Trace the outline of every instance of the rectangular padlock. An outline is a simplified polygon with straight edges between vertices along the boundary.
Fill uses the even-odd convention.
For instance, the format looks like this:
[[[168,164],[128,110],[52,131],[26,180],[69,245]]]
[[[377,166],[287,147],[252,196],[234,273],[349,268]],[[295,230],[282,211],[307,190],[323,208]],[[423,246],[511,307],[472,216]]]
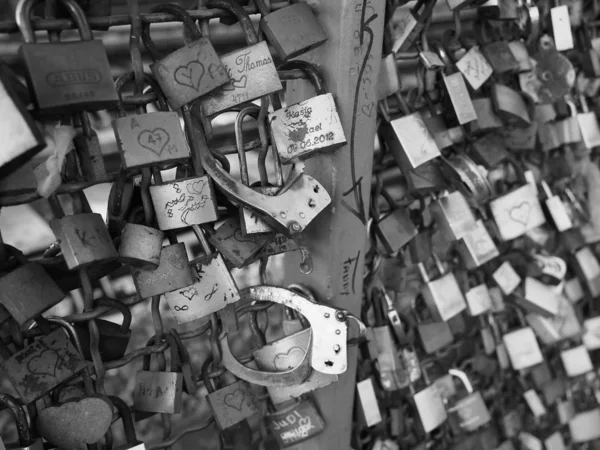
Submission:
[[[546,221],[538,198],[534,188],[528,183],[490,202],[490,209],[498,227],[501,237],[505,242],[516,238],[522,235],[529,230],[543,225]]]
[[[533,331],[529,326],[521,329],[504,334],[502,338],[512,366],[514,370],[520,370],[542,363],[544,359]]]
[[[468,90],[466,86],[464,78],[461,73],[458,72],[450,75],[443,75],[443,80],[459,124],[463,125],[476,120],[477,116]]]
[[[429,209],[433,218],[441,231],[443,237],[450,242],[460,239],[477,228],[475,217],[464,195],[459,191],[455,191],[443,196],[442,196],[430,204]]]
[[[473,46],[460,60],[456,62],[456,66],[466,79],[474,91],[476,91],[490,78],[493,73],[493,69],[487,60],[483,55],[478,46]]]
[[[456,247],[458,252],[461,257],[463,262],[468,269],[474,269],[490,261],[499,255],[499,251],[490,235],[488,230],[483,221],[477,219],[475,228],[465,234],[459,239]]]

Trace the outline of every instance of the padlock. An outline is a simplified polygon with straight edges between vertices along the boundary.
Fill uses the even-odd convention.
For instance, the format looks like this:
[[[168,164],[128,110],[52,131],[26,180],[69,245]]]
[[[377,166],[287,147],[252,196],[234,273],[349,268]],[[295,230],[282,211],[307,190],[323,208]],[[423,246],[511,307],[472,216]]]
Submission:
[[[582,141],[583,137],[581,131],[577,118],[577,109],[574,103],[570,101],[566,101],[570,111],[571,115],[557,121],[556,124],[561,143],[564,144],[576,144]]]
[[[62,330],[59,329],[38,339],[6,360],[2,362],[1,366],[9,380],[23,402],[28,404],[40,398],[59,385],[80,373],[88,367],[86,363]],[[49,372],[48,368],[53,366],[54,370]]]
[[[146,450],[146,447],[144,443],[139,441],[137,437],[131,410],[125,401],[117,396],[110,396],[109,398],[119,413],[123,426],[126,442],[126,443],[112,448],[112,450]]]
[[[473,202],[486,203],[492,195],[492,188],[487,177],[487,171],[482,170],[469,156],[463,153],[450,155],[442,160],[441,169],[447,180],[468,198]]]
[[[485,264],[495,258],[500,254],[487,228],[482,220],[477,220],[476,225],[474,229],[466,233],[458,240],[456,248],[463,262],[467,268],[472,270]]]
[[[473,90],[476,91],[490,78],[493,73],[493,69],[487,60],[483,55],[478,46],[474,44],[455,64],[456,66],[469,83]]]
[[[569,16],[569,10],[567,5],[559,5],[558,0],[555,1],[555,6],[550,9],[551,20],[555,46],[557,51],[563,51],[572,49],[574,47],[574,43]]]
[[[469,154],[474,161],[489,170],[497,166],[508,158],[508,153],[507,148],[502,138],[502,136],[497,133],[492,132],[487,134],[473,142]]]
[[[91,182],[105,182],[108,178],[104,161],[101,145],[98,134],[91,126],[88,114],[84,112],[75,115],[79,120],[78,126],[79,130],[73,141],[78,157],[78,161],[83,177]]]
[[[0,394],[0,403],[4,408],[8,409],[17,426],[18,443],[5,445],[0,437],[0,448],[22,450],[43,450],[44,446],[42,441],[38,436],[37,439],[30,428],[27,414],[22,406],[17,399],[8,394],[2,393],[4,394]]]
[[[479,316],[492,310],[492,302],[488,288],[484,281],[482,272],[476,272],[471,276],[469,276],[467,282],[468,286],[465,290],[465,297],[469,313],[472,316]]]
[[[513,72],[519,70],[519,64],[516,59],[509,46],[507,41],[503,40],[487,19],[482,18],[476,21],[475,28],[477,39],[481,46],[481,50],[484,55],[496,74],[503,74],[509,72]]]
[[[42,113],[58,114],[86,110],[95,110],[111,108],[117,105],[118,97],[112,78],[110,67],[104,46],[101,40],[93,40],[93,36],[83,10],[75,0],[61,0],[61,4],[68,10],[80,33],[81,42],[56,42],[37,44],[30,18],[32,9],[37,0],[21,0],[17,5],[15,14],[19,28],[25,42],[20,49],[20,54],[26,67],[27,80],[33,95],[36,108]]]
[[[537,227],[543,225],[546,221],[537,195],[535,186],[525,182],[523,185],[491,201],[489,205],[492,214],[497,225],[500,236],[502,240],[507,241],[514,239]],[[517,169],[517,173],[521,179],[520,182],[524,182],[524,174]]]
[[[176,289],[165,293],[165,298],[178,324],[182,324],[202,318],[221,310],[231,304],[237,302],[240,298],[237,286],[220,253],[214,253],[210,247],[200,227],[195,224],[192,229],[202,247],[204,255],[194,259],[189,263],[193,268],[193,281]]]
[[[515,295],[516,304],[517,304],[527,311],[542,315],[546,317],[551,317],[557,315],[559,310],[560,297],[549,286],[532,277],[526,277],[524,285],[524,295]]]
[[[514,20],[519,18],[517,0],[489,0],[478,7],[478,14],[487,19],[494,20]]]
[[[181,410],[181,406],[183,382],[183,375],[180,371],[180,365],[179,354],[175,340],[172,335],[166,333],[165,338],[169,345],[171,361],[170,362],[170,371],[165,371],[165,367],[159,367],[159,371],[153,371],[150,366],[151,360],[151,354],[144,355],[143,367],[136,375],[135,387],[133,393],[133,398],[134,410],[143,412],[171,414],[178,414]],[[150,340],[154,342],[154,338]]]
[[[462,382],[468,395],[457,400],[451,399],[448,408],[449,423],[456,434],[460,434],[464,432],[472,432],[488,424],[491,420],[491,415],[483,399],[481,392],[474,390],[465,372],[450,368],[449,373],[453,376],[459,378]]]
[[[562,146],[560,131],[556,123],[549,122],[549,123],[538,124],[538,136],[542,150],[545,152],[549,152]]]
[[[34,121],[25,104],[18,94],[17,87],[10,76],[9,69],[4,66],[0,66],[0,107],[4,113],[4,118],[0,130],[0,139],[5,143],[0,160],[0,172],[3,176],[22,166],[46,146],[43,134]]]
[[[394,40],[392,49],[393,53],[404,52],[411,48],[422,32],[428,19],[432,13],[436,2],[428,0],[420,0],[411,9],[402,12],[401,16],[396,19],[393,24]],[[420,14],[418,11],[422,8]]]
[[[520,404],[520,395],[518,395],[515,388],[508,385],[504,390],[500,391],[498,398],[500,407],[499,408],[499,416],[500,428],[506,438],[510,439],[516,437],[523,427],[522,410],[522,404]]]
[[[319,47],[327,41],[327,37],[323,29],[309,4],[303,2],[293,3],[285,7],[272,12],[265,11],[264,0],[260,0],[256,2],[261,12],[260,28],[283,62],[287,61],[309,51]]]
[[[518,63],[518,68],[517,70],[519,73],[532,71],[533,67],[533,64],[525,43],[520,40],[513,40],[508,42],[509,49]]]
[[[577,443],[592,441],[600,438],[600,428],[597,426],[600,421],[600,408],[596,408],[589,411],[579,413],[568,422],[569,431],[572,442]]]
[[[130,326],[132,317],[130,309],[125,305],[118,301],[107,298],[100,298],[94,302],[99,306],[106,306],[115,309],[123,315],[123,323],[119,325],[113,322],[101,319],[95,319],[95,323],[97,327],[99,335],[98,340],[98,348],[102,361],[106,362],[120,359],[125,355],[131,336],[131,331]],[[92,357],[90,349],[90,344],[91,340],[89,328],[87,322],[79,322],[74,324],[74,328],[77,333],[83,351],[82,355],[86,360],[91,361]]]
[[[600,293],[600,263],[590,248],[587,246],[576,251],[572,260],[574,271],[585,284],[586,289],[592,297],[597,297]]]
[[[416,326],[422,347],[427,354],[432,354],[452,343],[454,338],[447,322],[441,321],[435,321],[423,322],[419,313],[417,310],[417,299],[415,296],[412,309],[417,322]]]
[[[528,107],[520,93],[505,85],[497,83],[492,84],[491,96],[497,115],[506,123],[521,127],[529,126],[532,122],[528,111]]]
[[[532,329],[526,325],[522,312],[516,306],[512,308],[516,311],[519,318],[519,323],[522,328],[507,333],[502,336],[503,343],[510,360],[511,364],[514,370],[519,370],[542,363],[544,359],[534,333]]]
[[[230,82],[230,76],[224,64],[219,58],[209,38],[201,35],[192,18],[182,7],[172,3],[166,3],[155,6],[150,12],[155,13],[170,13],[183,22],[185,46],[165,56],[161,55],[150,37],[150,23],[145,23],[142,29],[142,39],[154,62],[150,67],[160,87],[165,94],[171,107],[176,110],[206,94]]]
[[[431,383],[425,371],[423,371],[423,377],[426,384],[424,388],[417,392],[412,384],[410,386],[413,401],[425,433],[429,433],[443,424],[447,420],[448,416],[441,394],[437,387]]]
[[[285,448],[307,440],[323,432],[325,428],[325,423],[314,404],[310,399],[303,399],[295,403],[282,409],[269,412],[265,418],[267,426],[279,444],[280,448]]]
[[[588,350],[597,350],[600,346],[600,317],[596,316],[591,318],[586,319],[583,323],[584,331],[582,338],[582,342]]]
[[[190,395],[195,395],[198,389],[197,390],[195,375],[191,362],[189,353],[180,335],[177,330],[173,328],[169,332],[173,337],[177,346],[180,362],[181,371],[183,376],[183,391]]]
[[[133,271],[133,280],[137,291],[141,298],[147,298],[187,287],[193,283],[194,279],[188,260],[185,244],[181,243],[177,243],[163,247],[160,256],[160,260],[158,268],[154,269],[142,269],[138,268]]]
[[[519,275],[512,266],[509,261],[505,261],[493,272],[492,276],[504,295],[508,295],[512,294],[515,290],[521,283],[521,279]]]
[[[535,389],[528,389],[523,393],[523,397],[529,408],[534,417],[538,419],[546,414],[547,410],[542,401],[539,395]]]
[[[223,9],[235,15],[242,26],[248,47],[227,54],[221,57],[221,62],[225,67],[230,78],[230,82],[222,86],[215,91],[204,96],[200,106],[204,116],[208,117],[245,102],[249,102],[263,96],[274,93],[282,89],[282,86],[266,42],[258,42],[258,38],[247,12],[238,4],[230,0],[212,0],[206,5],[210,8],[218,8]]]
[[[459,191],[455,191],[450,193],[440,196],[429,205],[429,210],[439,229],[443,236],[447,241],[452,242],[461,238],[466,235],[477,227],[476,221],[473,213],[464,195]]]
[[[580,96],[580,101],[583,112],[577,114],[577,121],[580,128],[583,141],[587,149],[591,149],[600,145],[600,126],[596,114],[589,110],[585,96]]]
[[[400,90],[400,82],[396,62],[396,57],[394,53],[390,53],[385,56],[382,59],[380,67],[379,78],[377,86],[378,91],[377,96],[378,101],[383,100]]]
[[[139,224],[127,223],[123,226],[118,253],[118,257],[119,261],[130,266],[143,269],[154,269],[158,268],[164,239],[164,233],[152,227]]]
[[[581,65],[583,72],[587,77],[594,78],[600,76],[600,55],[593,47],[593,42],[591,38],[587,21],[585,21],[579,28],[576,36],[577,40],[577,46],[580,51]]]
[[[494,110],[492,99],[488,97],[472,98],[472,103],[476,113],[477,119],[467,124],[468,129],[473,133],[483,133],[500,129],[503,127],[503,123]],[[491,136],[490,140],[498,135],[491,132],[474,142],[481,142],[480,146],[488,144],[487,137]],[[489,144],[495,144],[493,141]]]
[[[585,374],[594,370],[594,368],[587,349],[583,344],[569,349],[561,351],[560,355],[566,374],[570,377],[576,377]]]
[[[358,396],[358,402],[360,406],[359,410],[360,420],[365,426],[370,427],[382,422],[382,418],[374,388],[373,382],[371,378],[367,378],[358,382],[356,387]]]
[[[467,308],[466,302],[455,276],[453,272],[446,272],[445,268],[436,253],[434,251],[432,255],[439,273],[439,277],[431,280],[423,263],[418,263],[418,267],[425,284],[422,290],[422,295],[434,321],[446,321],[460,313]]]
[[[278,69],[283,70],[289,70],[298,69],[305,73],[315,88],[317,96],[269,113],[268,118],[274,142],[282,164],[289,164],[295,161],[309,158],[323,152],[328,152],[344,146],[347,142],[336,107],[333,95],[326,90],[324,79],[316,66],[305,61],[295,60],[286,63]]]
[[[177,113],[169,111],[164,95],[154,78],[145,73],[144,78],[145,83],[150,86],[157,97],[159,112],[146,113],[142,107],[138,107],[136,115],[127,116],[121,101],[118,110],[118,118],[112,121],[112,125],[123,166],[128,169],[179,162],[190,158],[190,150]],[[114,84],[121,99],[124,86],[128,83],[134,81],[134,74],[130,72],[119,77]]]
[[[94,263],[107,262],[118,257],[117,252],[101,214],[92,213],[84,193],[82,191],[75,194],[74,201],[78,206],[74,215],[65,216],[58,198],[54,195],[48,199],[53,210],[55,218],[50,221],[50,226],[59,243],[60,248],[69,270],[84,268]]]
[[[21,327],[31,320],[36,318],[65,298],[64,292],[47,273],[43,266],[36,262],[28,262],[27,258],[18,250],[14,249],[6,253],[12,254],[19,265],[13,270],[0,276],[0,304],[4,306]]]
[[[554,224],[559,232],[562,232],[573,227],[573,224],[565,206],[561,199],[558,195],[553,195],[546,181],[542,180],[541,183],[547,198],[545,204],[548,212],[551,217]]]
[[[448,187],[447,183],[443,176],[439,167],[434,161],[430,161],[414,169],[405,172],[409,188],[411,194],[420,197],[426,196],[446,190]]]

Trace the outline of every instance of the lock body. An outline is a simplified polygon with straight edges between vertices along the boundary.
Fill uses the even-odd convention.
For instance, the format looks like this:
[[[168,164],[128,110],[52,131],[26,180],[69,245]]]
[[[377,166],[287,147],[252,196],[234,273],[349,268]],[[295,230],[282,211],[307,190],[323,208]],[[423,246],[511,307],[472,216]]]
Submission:
[[[466,309],[466,302],[461,290],[453,273],[448,273],[438,278],[433,280],[425,284],[422,293],[425,302],[435,321],[447,321],[461,312]]]
[[[285,448],[307,440],[321,433],[325,428],[325,422],[311,401],[307,400],[303,400],[293,406],[291,410],[286,409],[279,412],[275,412],[268,414],[266,418],[267,426],[273,434],[279,444],[280,448]]]
[[[213,392],[211,392],[207,395],[207,400],[215,418],[215,420],[221,430],[229,428],[258,413],[255,397],[250,385],[244,381],[239,380]]]
[[[441,395],[435,386],[427,386],[426,388],[414,394],[413,399],[425,432],[428,433],[438,427],[445,422],[448,416]]]
[[[473,90],[478,90],[489,78],[493,73],[493,69],[481,52],[477,46],[473,46],[456,64],[456,66],[469,83]]]
[[[156,413],[177,414],[181,412],[181,404],[183,384],[183,373],[143,370],[136,373],[136,384],[133,394],[133,404],[136,411]]]
[[[447,322],[432,322],[428,323],[418,323],[417,328],[418,334],[420,338],[422,346],[427,354],[432,354],[452,343],[454,339],[449,326]]]
[[[449,408],[449,417],[451,420],[450,424],[456,424],[455,427],[459,433],[462,431],[472,432],[485,425],[491,421],[491,416],[480,392],[476,391],[459,400]]]
[[[455,191],[436,200],[430,205],[430,209],[432,216],[438,225],[443,237],[450,242],[457,240],[474,230],[477,225],[472,211],[465,197],[459,191]]]
[[[477,116],[463,76],[461,73],[456,73],[449,75],[443,75],[443,81],[449,96],[459,124],[463,125],[476,120]]]
[[[503,123],[494,110],[492,99],[488,97],[481,98],[478,98],[471,100],[476,113],[477,119],[474,121],[467,124],[472,133],[482,133],[497,130],[503,128]],[[487,135],[481,139],[484,139],[488,136],[496,136],[494,135]]]
[[[545,223],[545,218],[534,187],[529,184],[526,184],[509,193],[490,202],[490,208],[498,228],[501,238],[505,241],[514,239],[524,234],[524,233]]]
[[[376,223],[376,231],[380,241],[387,253],[396,253],[413,239],[419,232],[412,222],[408,213],[404,208],[400,207],[391,211]]]
[[[273,232],[273,228],[266,223],[257,213],[247,208],[242,207],[240,210],[240,221],[242,229],[242,233],[245,235],[250,234],[254,234],[269,233]],[[254,190],[262,194],[272,196],[276,195],[280,188],[280,187],[265,186],[267,187],[255,187]]]
[[[223,256],[227,262],[238,268],[242,267],[252,261],[270,239],[270,234],[259,234],[245,235],[243,234],[240,222],[237,218],[233,217],[225,221],[213,234],[209,236],[209,242],[216,247]]]
[[[121,236],[121,241],[118,252],[118,257],[120,262],[139,268],[156,269],[160,262],[160,257],[164,236],[163,232],[154,228],[138,224],[126,223],[123,228]]]
[[[477,220],[475,228],[463,235],[458,241],[456,248],[467,268],[472,270],[490,261],[499,255],[499,251],[482,220]]]
[[[23,44],[20,50],[20,54],[27,69],[26,73],[28,82],[33,94],[33,98],[37,109],[43,113],[59,114],[85,110],[90,111],[117,107],[119,99],[113,81],[107,56],[103,43],[99,40],[41,44]]]
[[[521,329],[513,331],[503,335],[503,342],[510,359],[513,369],[519,370],[542,363],[544,359],[533,331],[529,326]]]

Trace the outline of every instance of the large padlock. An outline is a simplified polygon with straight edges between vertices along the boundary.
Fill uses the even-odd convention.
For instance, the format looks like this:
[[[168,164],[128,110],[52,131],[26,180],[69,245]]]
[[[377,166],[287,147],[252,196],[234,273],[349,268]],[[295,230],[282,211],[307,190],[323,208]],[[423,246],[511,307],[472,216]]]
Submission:
[[[294,403],[291,407],[287,405],[279,410],[270,411],[265,418],[268,428],[273,434],[280,447],[278,447],[283,449],[307,440],[319,434],[325,430],[325,422],[316,407],[310,399],[303,399]]]
[[[153,371],[150,366],[151,360],[151,354],[145,355],[142,370],[137,372],[135,386],[133,393],[133,404],[136,411],[155,413],[176,414],[180,413],[183,388],[183,375],[180,371],[180,365],[179,354],[174,337],[166,333],[165,338],[169,345],[171,358],[169,371],[165,371],[164,363],[164,355],[161,363],[158,371]],[[150,340],[154,342],[154,338]]]
[[[249,102],[258,98],[281,90],[282,86],[266,42],[258,42],[258,37],[248,14],[239,4],[231,0],[209,0],[207,7],[223,9],[235,15],[239,20],[245,35],[247,47],[227,54],[221,57],[221,61],[225,67],[231,81],[205,96],[200,106],[205,117],[209,117],[215,114],[245,102]]]
[[[161,55],[150,37],[150,23],[146,22],[142,30],[142,39],[154,62],[150,67],[162,90],[165,94],[171,107],[175,110],[222,86],[230,81],[227,69],[219,58],[209,38],[201,35],[193,20],[186,10],[174,3],[166,3],[155,6],[150,12],[154,13],[170,13],[183,22],[185,46],[165,56]]]
[[[144,79],[146,84],[150,86],[157,97],[159,111],[150,113],[138,113],[144,112],[144,108],[137,108],[138,115],[127,116],[123,104],[119,103],[118,118],[112,121],[112,125],[123,166],[128,169],[179,162],[190,158],[190,150],[177,113],[169,111],[164,95],[157,83],[150,75],[145,74]],[[130,72],[121,76],[116,80],[115,85],[121,99],[124,86],[129,82],[134,81],[134,73]]]
[[[323,45],[327,40],[326,34],[308,3],[302,2],[293,3],[285,7],[269,13],[264,6],[264,0],[257,0],[256,3],[262,16],[260,20],[260,28],[281,59],[286,61]]]
[[[450,368],[449,373],[453,376],[459,378],[465,387],[467,395],[457,400],[451,399],[448,407],[449,421],[453,429],[456,434],[461,434],[465,432],[472,432],[479,428],[484,426],[489,423],[492,419],[488,408],[483,399],[481,392],[474,390],[465,372]]]
[[[346,139],[332,94],[327,92],[323,77],[316,66],[305,61],[295,60],[284,64],[280,69],[298,69],[305,73],[315,88],[317,95],[308,99],[275,111],[269,114],[268,119],[274,142],[282,164],[289,164],[299,159],[303,160],[325,151],[332,151],[346,144]]]
[[[27,258],[18,250],[5,247],[13,254],[19,266],[15,269],[0,276],[0,304],[4,306],[21,327],[64,299],[65,295],[62,290],[48,274],[41,264],[34,262],[28,262]]]
[[[26,105],[18,94],[16,83],[11,78],[7,67],[0,65],[0,107],[3,112],[4,118],[0,126],[0,138],[4,143],[0,161],[1,175],[11,172],[19,167],[44,148],[46,144],[42,133],[27,110]]]
[[[117,396],[110,396],[109,398],[119,413],[123,426],[126,443],[112,448],[112,450],[146,450],[146,447],[144,443],[139,441],[137,437],[134,422],[132,415],[132,411],[124,400]]]
[[[123,321],[121,325],[102,319],[95,319],[95,323],[97,327],[99,335],[98,348],[102,361],[113,361],[121,358],[125,355],[131,336],[131,331],[130,326],[132,317],[130,309],[119,301],[106,298],[99,298],[95,303],[99,306],[106,306],[115,309],[123,315]],[[74,328],[80,341],[84,358],[89,361],[93,360],[90,348],[90,344],[91,340],[89,328],[87,322],[79,322],[74,324]]]
[[[65,216],[58,198],[54,195],[48,199],[56,217],[50,221],[50,227],[58,240],[61,252],[70,270],[86,267],[94,263],[106,262],[117,258],[118,254],[101,214],[93,213],[82,190],[76,194],[74,198],[76,214]]]
[[[9,410],[10,414],[16,423],[18,436],[18,443],[5,445],[0,437],[0,448],[6,449],[25,450],[43,450],[44,446],[42,440],[38,437],[36,438],[29,425],[28,417],[23,406],[19,403],[17,399],[8,394],[2,393],[0,396],[0,405]]]
[[[546,181],[542,180],[541,184],[547,197],[545,201],[546,208],[552,219],[552,221],[559,232],[565,231],[573,227],[573,223],[565,205],[562,200],[558,195],[553,195]]]
[[[210,247],[200,227],[195,224],[192,228],[203,249],[204,255],[194,259],[189,263],[193,268],[193,281],[186,285],[165,293],[165,298],[175,318],[180,325],[204,317],[221,310],[231,304],[237,302],[240,298],[237,286],[220,253],[215,253]]]
[[[104,46],[101,40],[93,40],[93,36],[82,9],[75,0],[61,0],[76,24],[80,34],[81,42],[56,42],[41,44],[36,43],[34,31],[30,20],[32,9],[37,0],[20,0],[15,11],[18,25],[25,42],[20,49],[20,53],[26,67],[27,78],[37,109],[43,113],[70,113],[83,110],[96,110],[114,107],[118,101],[118,96],[112,80],[110,67]]]

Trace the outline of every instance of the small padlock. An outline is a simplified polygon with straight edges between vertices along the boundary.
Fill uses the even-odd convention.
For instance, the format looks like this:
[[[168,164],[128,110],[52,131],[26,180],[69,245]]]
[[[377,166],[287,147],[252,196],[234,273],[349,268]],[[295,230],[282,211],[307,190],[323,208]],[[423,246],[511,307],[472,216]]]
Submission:
[[[538,136],[543,152],[549,152],[562,146],[560,131],[556,123],[548,122],[549,123],[538,124]]]
[[[560,356],[567,376],[572,377],[583,375],[594,370],[594,367],[587,349],[584,345],[580,345],[560,352]]]
[[[122,103],[122,92],[125,85],[129,82],[134,81],[134,73],[130,72],[121,76],[116,80],[115,85],[121,101],[118,110],[118,118],[112,121],[112,126],[115,133],[117,145],[123,165],[127,169],[179,162],[190,158],[190,150],[177,113],[169,111],[164,95],[154,78],[144,73],[144,82],[150,86],[157,97],[159,108],[158,112],[145,113],[144,107],[138,107],[136,115],[127,116]]]
[[[83,10],[75,0],[60,0],[69,12],[80,33],[81,42],[56,42],[37,44],[30,18],[36,0],[21,0],[17,5],[15,14],[19,28],[25,42],[19,50],[26,68],[27,78],[37,109],[43,113],[71,113],[75,111],[105,109],[115,107],[119,99],[113,82],[109,63],[102,40],[94,40]]]
[[[118,258],[120,262],[127,264],[133,267],[145,269],[157,269],[160,263],[160,258],[164,236],[163,232],[152,227],[139,224],[127,223],[123,226],[118,253]]]
[[[546,181],[542,180],[541,183],[547,198],[545,202],[547,210],[552,219],[553,222],[559,232],[562,232],[573,227],[573,224],[565,206],[561,199],[558,195],[553,195]]]
[[[133,271],[133,280],[137,291],[141,298],[147,298],[187,287],[192,284],[194,280],[188,260],[185,244],[178,243],[161,248],[159,267],[155,269],[140,269],[138,268]]]
[[[149,66],[165,94],[171,107],[176,110],[189,103],[229,82],[230,78],[226,68],[219,58],[209,38],[201,35],[192,18],[182,7],[172,3],[166,3],[155,6],[150,12],[155,13],[170,13],[183,22],[185,46],[165,56],[161,56],[150,36],[150,23],[146,22],[142,30],[142,39],[154,62]]]
[[[327,41],[327,37],[323,29],[309,4],[303,2],[293,3],[285,7],[269,13],[264,6],[264,0],[257,0],[257,5],[261,11],[260,28],[281,59],[286,61],[321,46]]]
[[[491,415],[483,399],[481,392],[474,390],[465,372],[450,368],[449,373],[453,376],[459,378],[462,382],[468,395],[457,400],[451,399],[448,407],[449,419],[451,426],[456,434],[460,434],[463,432],[472,432],[486,425],[491,421]]]
[[[125,401],[117,396],[110,396],[109,398],[119,413],[122,422],[125,435],[126,443],[112,448],[112,450],[146,450],[146,447],[144,443],[139,441],[137,437],[131,410]]]
[[[472,270],[485,264],[500,255],[500,253],[493,240],[487,228],[482,220],[477,220],[476,225],[474,229],[464,234],[458,241],[456,248],[463,262],[467,268]]]
[[[95,323],[97,327],[99,335],[98,342],[98,348],[102,361],[106,362],[120,359],[125,355],[131,336],[131,331],[130,326],[132,317],[130,309],[125,305],[118,301],[107,298],[100,298],[94,302],[99,306],[106,306],[115,309],[123,315],[123,323],[119,325],[113,322],[101,319],[95,319]],[[89,328],[87,322],[79,322],[74,324],[74,328],[80,341],[83,351],[83,355],[86,360],[91,361],[92,357],[90,349],[90,344],[91,340]]]
[[[379,101],[383,100],[400,90],[400,82],[397,69],[396,57],[394,53],[390,53],[385,56],[382,59],[380,67],[379,78],[377,86],[378,92],[377,97]]]
[[[423,378],[427,386],[418,392],[415,392],[414,385],[410,385],[411,391],[416,409],[425,433],[429,433],[443,424],[448,418],[447,412],[440,392],[435,385],[431,384],[425,370],[423,373]]]
[[[280,410],[269,412],[265,418],[268,428],[274,436],[280,447],[278,448],[285,448],[307,440],[323,432],[325,428],[325,423],[314,404],[310,399],[303,399],[293,404]]]
[[[225,67],[230,78],[230,82],[222,86],[217,90],[206,95],[200,105],[204,116],[208,117],[242,103],[249,102],[258,98],[281,90],[282,86],[266,42],[258,42],[258,37],[254,29],[248,14],[239,4],[230,0],[212,0],[208,2],[207,7],[224,9],[237,17],[243,29],[248,47],[227,54],[221,57],[221,62]]]
[[[6,449],[27,450],[43,450],[44,446],[41,439],[35,437],[30,428],[28,418],[23,406],[19,403],[17,399],[8,394],[2,393],[0,396],[0,403],[4,408],[8,409],[17,426],[18,440],[17,444],[4,444],[0,437],[0,448]]]
[[[456,66],[469,83],[473,90],[476,91],[490,78],[494,70],[482,53],[477,45],[473,45],[455,64]]]
[[[65,216],[58,198],[54,195],[48,199],[53,210],[55,218],[50,221],[50,227],[58,240],[61,251],[70,270],[79,269],[94,263],[106,262],[117,258],[118,254],[101,215],[92,212],[84,193],[82,191],[75,194],[74,201],[77,206],[75,215]]]
[[[519,322],[522,328],[507,333],[502,336],[502,340],[509,357],[512,366],[514,370],[519,370],[542,363],[544,359],[537,341],[534,332],[531,328],[526,326],[526,323],[522,313],[518,307],[514,307],[519,318]]]
[[[555,1],[555,6],[550,9],[551,20],[555,46],[557,51],[563,51],[572,49],[574,46],[574,42],[569,15],[569,9],[567,5],[559,5],[558,0]]]
[[[422,0],[415,4],[412,8],[407,11],[403,11],[400,17],[394,21],[393,25],[394,37],[394,42],[392,48],[393,53],[406,52],[414,44],[421,34],[429,17],[431,16],[436,1]],[[418,11],[422,8],[420,14]]]
[[[482,272],[474,272],[473,277],[469,276],[467,281],[468,285],[465,294],[468,309],[470,316],[478,316],[489,312],[492,308],[492,302],[488,288],[484,281]]]
[[[133,398],[134,410],[142,412],[172,414],[178,414],[181,410],[181,406],[183,382],[183,375],[180,371],[180,365],[179,354],[175,340],[172,335],[166,333],[165,338],[169,345],[171,361],[169,371],[165,371],[165,367],[159,367],[159,371],[153,371],[150,366],[151,360],[151,354],[144,355],[143,368],[137,372],[135,386],[133,393]]]
[[[509,295],[513,293],[521,283],[521,279],[519,275],[512,266],[509,261],[505,261],[493,272],[492,276],[504,295]]]
[[[454,338],[447,322],[441,321],[437,321],[423,322],[417,309],[417,300],[416,296],[413,305],[413,311],[416,318],[416,328],[423,348],[427,354],[432,354],[452,343]]]
[[[326,151],[332,151],[346,144],[346,139],[332,94],[327,92],[323,78],[318,69],[315,65],[304,61],[294,60],[286,63],[278,69],[283,70],[299,69],[306,74],[316,90],[317,96],[269,113],[268,119],[274,142],[282,164],[289,164],[299,159],[301,160],[309,158]]]
[[[576,414],[568,423],[570,435],[573,443],[579,443],[593,441],[600,438],[600,429],[597,424],[600,423],[600,408],[596,408],[589,411]]]
[[[178,324],[182,324],[208,316],[238,301],[240,297],[237,286],[220,253],[214,253],[210,247],[200,227],[196,225],[191,227],[202,247],[204,255],[194,259],[190,262],[190,266],[194,267],[193,274],[193,281],[176,289],[165,293],[165,298]]]
[[[379,408],[379,404],[375,392],[373,382],[371,378],[368,378],[357,382],[357,387],[358,401],[360,406],[359,410],[360,420],[366,427],[371,427],[382,422],[381,412]]]
[[[583,112],[578,114],[577,115],[577,121],[580,128],[583,141],[587,149],[592,149],[595,147],[600,146],[600,126],[596,115],[593,111],[589,111],[586,98],[583,95],[579,97]]]
[[[456,191],[440,196],[430,204],[429,209],[433,218],[438,226],[443,237],[450,242],[456,241],[475,229],[477,226],[475,217],[464,195],[459,191]]]

